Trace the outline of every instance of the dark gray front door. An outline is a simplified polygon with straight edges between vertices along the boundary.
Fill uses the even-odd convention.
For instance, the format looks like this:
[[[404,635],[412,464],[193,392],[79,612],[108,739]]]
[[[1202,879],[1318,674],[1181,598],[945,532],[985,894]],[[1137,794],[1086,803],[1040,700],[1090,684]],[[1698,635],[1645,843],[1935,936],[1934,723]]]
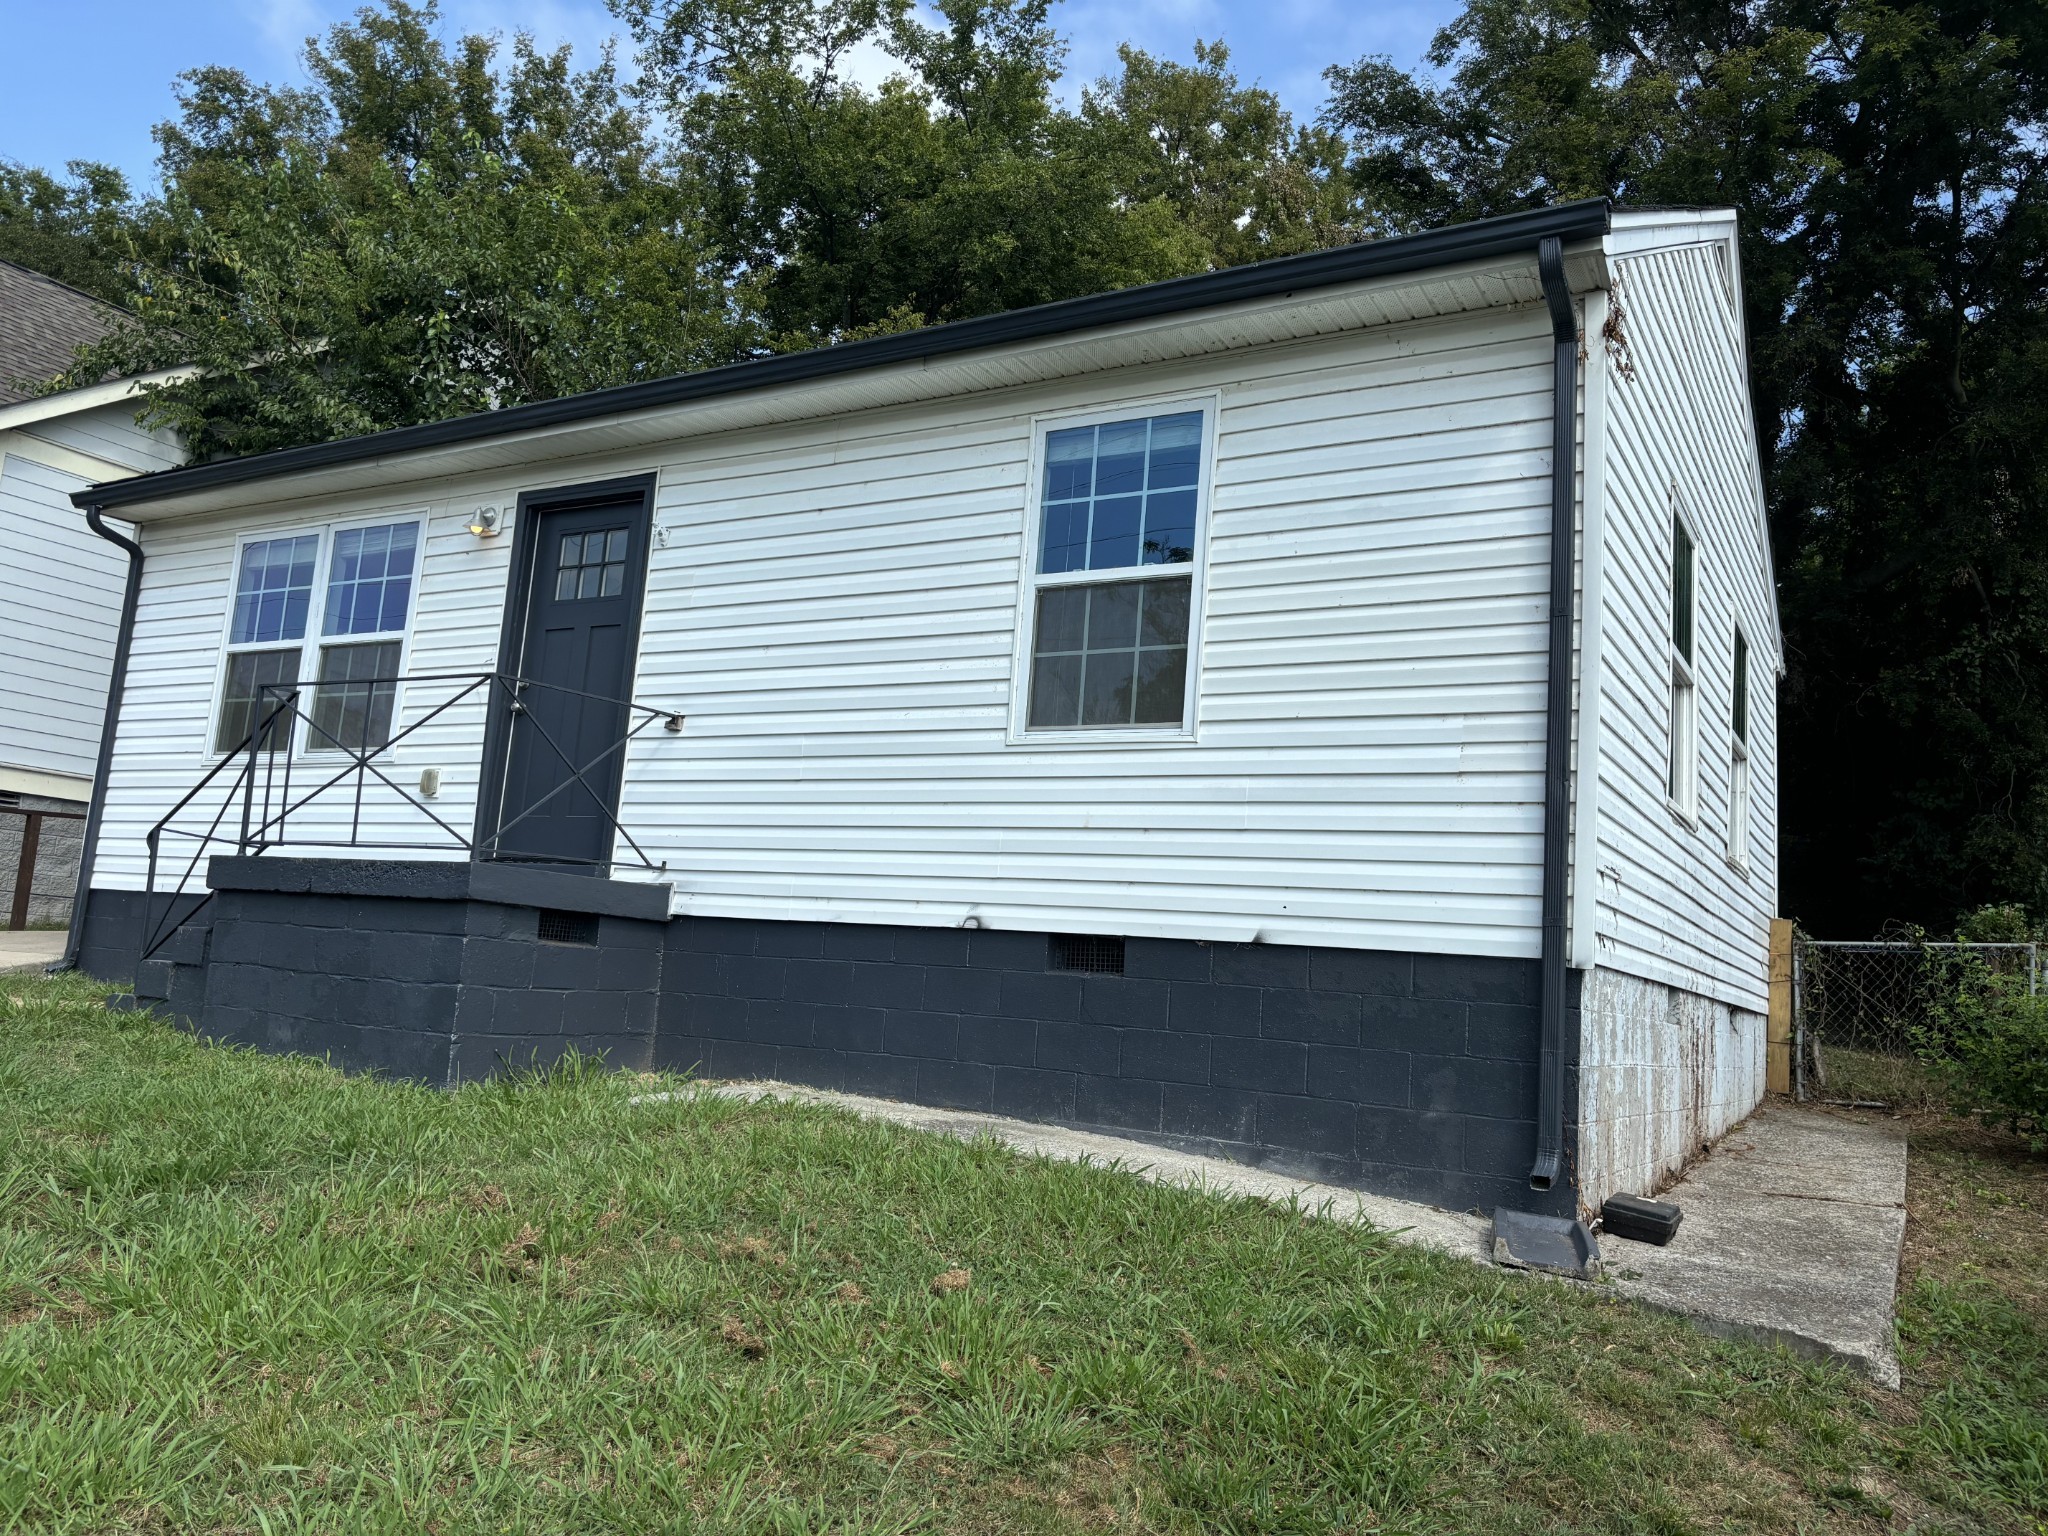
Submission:
[[[649,530],[645,495],[636,492],[627,497],[542,507],[535,517],[524,620],[516,667],[518,703],[509,725],[498,853],[503,858],[548,862],[601,873],[611,856],[628,714]]]

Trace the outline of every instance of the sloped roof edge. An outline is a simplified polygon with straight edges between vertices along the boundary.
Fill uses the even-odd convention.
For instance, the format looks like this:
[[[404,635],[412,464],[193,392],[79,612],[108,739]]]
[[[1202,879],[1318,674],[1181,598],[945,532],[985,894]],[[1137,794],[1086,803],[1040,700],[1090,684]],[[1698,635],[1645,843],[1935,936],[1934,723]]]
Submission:
[[[494,411],[262,454],[172,469],[88,488],[73,496],[74,504],[112,510],[206,490],[593,419],[965,352],[1374,277],[1474,261],[1534,248],[1541,239],[1583,240],[1607,234],[1612,208],[1607,199],[1592,199],[1299,255],[802,352],[785,354]]]

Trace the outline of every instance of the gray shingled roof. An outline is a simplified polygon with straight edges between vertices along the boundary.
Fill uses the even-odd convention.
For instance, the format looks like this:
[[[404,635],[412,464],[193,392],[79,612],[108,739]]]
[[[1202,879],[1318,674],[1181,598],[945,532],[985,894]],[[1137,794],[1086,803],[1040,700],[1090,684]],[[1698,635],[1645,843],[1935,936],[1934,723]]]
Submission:
[[[32,392],[17,385],[17,379],[42,380],[57,376],[72,367],[75,347],[99,340],[119,318],[119,311],[104,301],[26,267],[0,259],[0,406],[30,398]]]

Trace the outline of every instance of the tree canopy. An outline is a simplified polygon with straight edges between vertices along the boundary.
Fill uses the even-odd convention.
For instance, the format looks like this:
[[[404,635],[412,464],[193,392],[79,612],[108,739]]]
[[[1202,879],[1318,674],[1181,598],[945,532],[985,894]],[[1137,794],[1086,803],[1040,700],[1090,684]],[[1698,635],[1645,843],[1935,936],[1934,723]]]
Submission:
[[[151,401],[204,458],[285,446],[948,320],[1582,195],[1739,209],[1755,406],[1790,655],[1782,712],[1784,907],[1826,930],[1860,934],[1895,916],[1935,923],[1992,900],[2048,912],[2048,208],[2048,14],[2030,0],[1469,0],[1414,71],[1377,57],[1333,64],[1319,118],[1296,123],[1270,91],[1238,80],[1222,45],[1197,42],[1185,63],[1123,48],[1116,71],[1063,104],[1064,43],[1040,0],[609,0],[638,56],[631,86],[605,57],[584,71],[524,38],[445,37],[435,8],[388,0],[307,44],[308,86],[278,89],[219,68],[181,77],[176,118],[158,130],[162,192],[139,199],[106,167],[0,167],[0,253],[125,304],[130,325],[83,358],[75,378],[192,360],[206,371]]]
[[[2048,914],[2048,208],[2048,14],[2029,0],[1939,0],[1894,6],[1856,0],[1473,0],[1432,49],[1439,79],[1416,79],[1375,58],[1334,70],[1325,124],[1350,136],[1359,195],[1398,222],[1433,222],[1600,192],[1639,204],[1730,204],[1740,210],[1752,379],[1789,655],[1782,729],[1785,908],[1835,933],[1865,934],[1890,917],[1940,924],[1981,903],[2015,899]]]

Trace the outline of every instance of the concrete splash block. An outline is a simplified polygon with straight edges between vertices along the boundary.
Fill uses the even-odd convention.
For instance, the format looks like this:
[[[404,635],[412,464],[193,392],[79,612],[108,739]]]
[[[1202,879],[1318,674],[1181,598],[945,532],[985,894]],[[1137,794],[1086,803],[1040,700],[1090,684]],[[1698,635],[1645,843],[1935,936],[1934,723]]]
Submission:
[[[1605,1236],[1606,1275],[1622,1295],[1686,1316],[1710,1333],[1784,1345],[1797,1354],[1846,1362],[1888,1388],[1900,1384],[1892,1321],[1906,1214],[1906,1142],[1891,1129],[1773,1103],[1730,1132],[1685,1178],[1661,1196],[1683,1208],[1684,1224],[1667,1247]]]

